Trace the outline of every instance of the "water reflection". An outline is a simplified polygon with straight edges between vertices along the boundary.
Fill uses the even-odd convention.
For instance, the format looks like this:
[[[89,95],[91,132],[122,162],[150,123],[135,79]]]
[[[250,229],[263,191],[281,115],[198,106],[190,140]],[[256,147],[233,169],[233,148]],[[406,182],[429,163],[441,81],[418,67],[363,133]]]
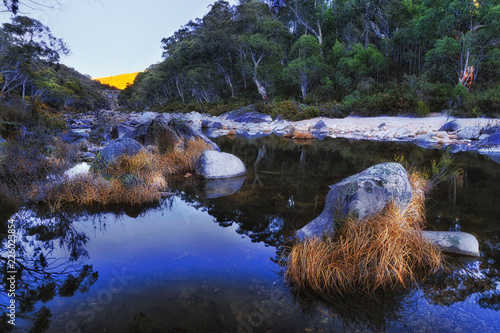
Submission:
[[[279,261],[283,245],[294,232],[312,220],[322,211],[329,185],[378,163],[390,161],[397,155],[421,169],[429,169],[431,160],[438,160],[442,152],[404,144],[325,139],[321,141],[295,142],[274,136],[253,139],[221,137],[216,142],[223,151],[235,154],[243,160],[247,169],[246,177],[231,180],[224,186],[211,184],[196,178],[173,177],[168,183],[176,192],[176,197],[148,207],[115,207],[108,210],[66,212],[57,216],[47,212],[24,209],[16,214],[16,230],[19,234],[19,262],[32,270],[23,270],[19,290],[23,296],[23,317],[28,327],[49,327],[51,332],[96,331],[138,332],[159,329],[170,331],[342,331],[453,331],[458,328],[485,331],[500,330],[498,310],[500,278],[500,207],[496,204],[497,190],[500,184],[500,167],[486,157],[467,153],[455,155],[454,164],[464,170],[463,180],[440,185],[428,202],[428,219],[434,229],[446,231],[457,227],[478,237],[483,255],[481,260],[468,263],[451,262],[450,269],[427,280],[416,288],[372,295],[336,295],[326,299],[318,299],[281,285]],[[4,224],[2,228],[2,249],[6,249]],[[4,268],[1,273],[4,289],[6,276]],[[3,216],[3,223],[9,218],[11,212]]]
[[[89,239],[86,234],[76,230],[71,220],[64,214],[49,216],[41,218],[32,211],[27,209],[22,209],[9,219],[11,233],[1,235],[1,245],[0,260],[2,261],[0,295],[1,304],[12,304],[11,300],[14,300],[15,311],[5,311],[2,316],[0,326],[4,331],[12,330],[13,326],[7,323],[13,319],[20,326],[20,321],[31,322],[33,331],[43,331],[50,326],[51,310],[39,303],[45,304],[57,295],[61,297],[73,297],[77,292],[84,293],[98,280],[98,273],[94,271],[92,265],[82,264],[82,260],[89,257],[85,246]],[[15,242],[9,242],[8,235],[15,235]]]

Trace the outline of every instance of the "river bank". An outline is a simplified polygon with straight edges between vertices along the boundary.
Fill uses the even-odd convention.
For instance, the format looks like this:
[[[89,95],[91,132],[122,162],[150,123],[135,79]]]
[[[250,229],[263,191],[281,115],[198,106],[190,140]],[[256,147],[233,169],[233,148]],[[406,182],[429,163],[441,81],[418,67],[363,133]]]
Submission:
[[[437,114],[424,118],[383,116],[377,117],[363,117],[329,118],[321,117],[299,121],[289,121],[282,119],[273,119],[268,115],[250,111],[234,111],[218,116],[213,116],[196,112],[184,113],[124,112],[105,110],[98,113],[90,113],[75,115],[65,115],[70,128],[74,131],[88,133],[98,127],[102,129],[101,142],[94,143],[85,150],[96,153],[106,141],[126,134],[140,124],[150,121],[159,115],[163,116],[166,120],[179,119],[189,122],[194,128],[203,129],[211,138],[227,135],[240,135],[246,137],[256,137],[274,134],[287,137],[294,140],[305,140],[331,138],[345,138],[349,139],[400,142],[411,142],[428,149],[446,149],[453,153],[464,151],[476,151],[481,154],[495,157],[500,155],[500,142],[497,137],[500,133],[500,120],[493,118],[456,118],[441,114]],[[110,135],[115,127],[115,136]],[[87,153],[87,158],[93,158]]]

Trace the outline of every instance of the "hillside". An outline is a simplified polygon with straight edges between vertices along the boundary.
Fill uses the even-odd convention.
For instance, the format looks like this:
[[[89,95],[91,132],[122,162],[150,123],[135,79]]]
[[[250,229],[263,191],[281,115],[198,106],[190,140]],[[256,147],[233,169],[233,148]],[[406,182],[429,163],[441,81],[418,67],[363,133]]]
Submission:
[[[116,88],[122,90],[133,83],[136,77],[140,72],[136,72],[134,73],[129,73],[112,76],[107,77],[95,78],[93,79],[97,81],[98,81],[102,84],[105,84]]]

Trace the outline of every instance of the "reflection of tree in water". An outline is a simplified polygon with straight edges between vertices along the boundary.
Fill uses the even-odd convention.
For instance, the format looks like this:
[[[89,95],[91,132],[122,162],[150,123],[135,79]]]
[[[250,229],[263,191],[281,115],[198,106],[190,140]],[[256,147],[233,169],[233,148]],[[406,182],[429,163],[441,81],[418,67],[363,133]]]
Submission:
[[[277,136],[269,136],[255,139],[220,137],[215,140],[222,151],[234,154],[243,161],[247,169],[247,175],[244,183],[238,192],[225,197],[210,199],[206,199],[203,192],[203,182],[194,178],[174,178],[168,182],[172,188],[177,189],[180,196],[194,207],[205,210],[222,226],[228,226],[235,222],[239,224],[239,233],[246,235],[254,241],[274,246],[280,245],[282,241],[319,215],[324,206],[324,201],[330,185],[380,162],[392,161],[395,155],[409,155],[415,149],[422,153],[412,159],[424,160],[421,156],[427,153],[413,145],[365,142],[352,142],[345,139],[303,142],[296,142]],[[427,154],[441,154],[438,152],[431,152]]]
[[[297,230],[316,217],[322,209],[329,185],[378,163],[392,161],[395,155],[404,155],[409,164],[428,171],[431,160],[439,160],[442,152],[435,150],[426,150],[411,144],[366,142],[351,142],[347,140],[336,140],[314,141],[310,144],[297,144],[279,137],[272,136],[253,140],[220,138],[216,141],[223,151],[233,153],[245,162],[248,174],[245,183],[238,192],[227,197],[205,200],[199,180],[193,178],[187,182],[170,183],[173,187],[180,190],[180,196],[196,208],[206,210],[222,226],[228,226],[236,222],[239,226],[238,232],[246,235],[256,242],[262,242],[278,248]],[[484,257],[479,267],[475,264],[461,265],[451,262],[448,270],[435,275],[421,283],[420,287],[431,304],[448,305],[465,300],[469,296],[476,294],[481,307],[499,310],[500,297],[496,287],[500,282],[500,250],[498,235],[492,237],[490,233],[481,240]],[[382,292],[376,295],[336,295],[326,300],[296,293],[297,300],[304,310],[313,312],[325,305],[350,328],[369,328],[376,331],[385,329],[388,323],[396,321],[413,308],[414,290]],[[469,175],[469,182],[474,185],[474,195],[468,196],[467,209],[479,217],[485,217],[484,212],[492,212],[495,217],[498,209],[492,201],[496,196],[488,192],[482,196],[476,191],[494,191],[500,179],[498,167],[492,163],[485,162],[483,158],[464,154],[454,156],[455,163],[466,170],[473,169],[473,176]],[[449,204],[448,190],[444,184],[429,202],[433,216],[440,215],[440,221],[436,226],[449,230],[444,221],[450,215],[454,221],[461,208]],[[485,221],[489,226],[493,226],[498,218]],[[474,182],[481,174],[481,183]],[[464,192],[472,189],[464,188]]]
[[[493,239],[482,245],[481,249],[485,256],[478,261],[450,260],[446,270],[438,274],[432,276],[422,284],[422,288],[425,292],[425,296],[430,303],[443,306],[449,306],[455,303],[464,301],[470,297],[474,297],[476,302],[483,308],[487,308],[498,311],[500,310],[500,291],[496,289],[500,284],[500,246],[498,242],[496,235]]]
[[[89,237],[76,229],[73,221],[84,219],[91,220],[95,228],[105,231],[106,227],[106,215],[112,215],[118,220],[124,214],[133,217],[142,216],[152,210],[164,210],[172,208],[173,199],[164,199],[159,203],[133,207],[112,206],[105,209],[101,207],[87,208],[77,208],[63,212],[54,213],[46,211],[40,207],[31,209],[27,208],[20,210],[13,216],[16,234],[16,265],[17,269],[16,280],[16,326],[20,325],[19,320],[28,321],[32,331],[41,332],[49,328],[51,320],[51,312],[47,307],[38,303],[47,303],[55,297],[71,297],[78,293],[85,293],[98,280],[98,272],[94,271],[92,265],[82,263],[89,258],[86,248]],[[7,221],[2,221],[0,239],[1,243],[0,258],[1,267],[0,276],[2,283],[0,287],[0,332],[7,332],[12,330],[13,326],[8,324],[7,307],[10,300],[7,296],[8,287],[7,274]]]
[[[62,297],[71,297],[77,292],[85,293],[97,280],[99,274],[94,271],[91,265],[81,265],[81,259],[89,257],[85,247],[89,237],[75,229],[69,217],[65,214],[37,217],[31,210],[23,209],[13,216],[16,235],[16,281],[15,300],[17,326],[21,318],[31,322],[33,331],[43,331],[49,328],[51,313],[47,307],[43,306],[36,311],[36,306],[38,302],[46,303],[58,295]],[[2,265],[0,276],[2,283],[0,290],[2,297],[2,311],[0,327],[5,331],[13,330],[13,326],[7,323],[9,319],[6,308],[10,300],[7,296],[9,288],[8,277],[8,262],[7,251],[8,243],[6,234],[2,234],[2,247],[0,258]]]

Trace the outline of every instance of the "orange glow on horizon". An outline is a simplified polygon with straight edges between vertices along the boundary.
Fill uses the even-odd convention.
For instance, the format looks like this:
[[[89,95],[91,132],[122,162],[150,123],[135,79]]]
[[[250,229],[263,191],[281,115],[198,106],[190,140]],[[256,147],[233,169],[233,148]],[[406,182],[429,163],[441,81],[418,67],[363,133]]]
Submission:
[[[98,81],[102,84],[106,84],[110,86],[114,87],[120,90],[124,89],[129,85],[133,84],[134,81],[137,76],[137,75],[142,72],[137,72],[133,73],[129,73],[112,76],[97,78],[92,78],[97,81]]]

